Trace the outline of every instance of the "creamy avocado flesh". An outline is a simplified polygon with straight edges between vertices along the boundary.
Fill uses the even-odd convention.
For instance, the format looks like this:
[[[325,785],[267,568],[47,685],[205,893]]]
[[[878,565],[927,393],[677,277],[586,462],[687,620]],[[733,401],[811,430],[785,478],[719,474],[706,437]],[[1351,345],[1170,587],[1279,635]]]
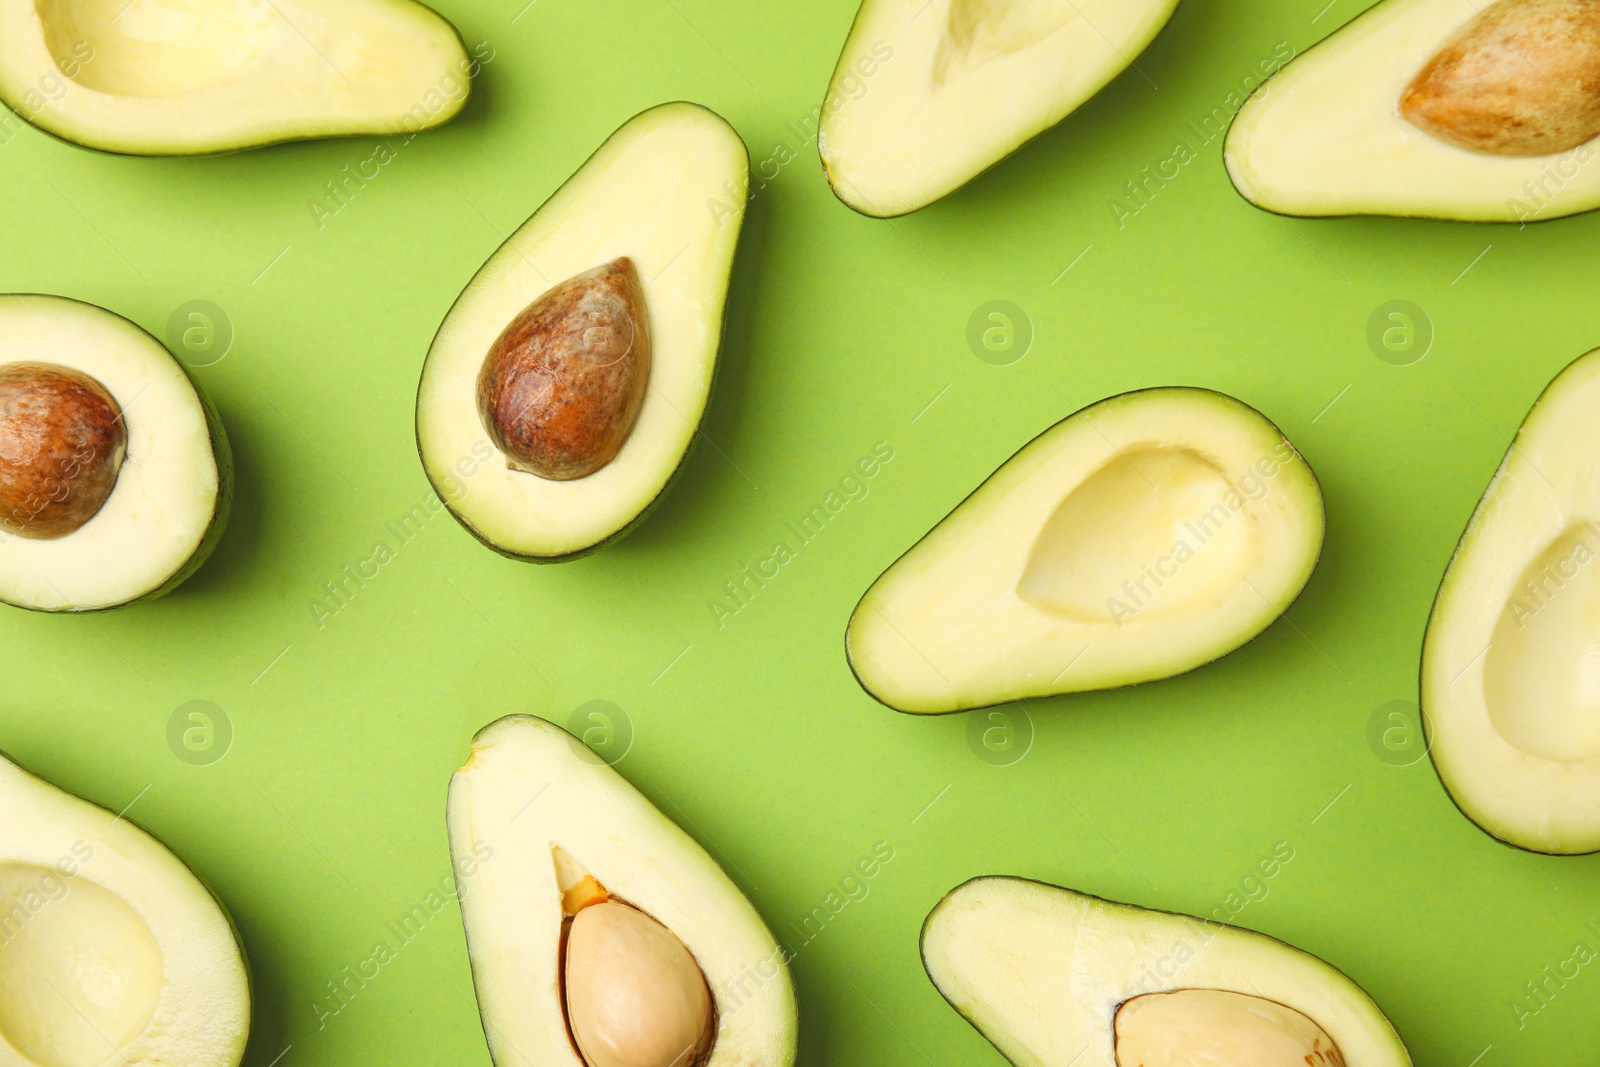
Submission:
[[[466,101],[473,69],[453,25],[413,0],[338,0],[322,3],[271,0],[0,0],[0,101],[41,129],[86,147],[135,155],[177,155],[217,152],[287,140],[421,129],[449,121]]]
[[[35,610],[61,612],[104,610],[165,593],[193,573],[210,554],[225,525],[231,499],[231,458],[219,419],[176,360],[157,341],[130,322],[100,308],[59,297],[0,295],[0,601]]]
[[[950,193],[1074,111],[1132,63],[1170,18],[1178,0],[933,0],[927,5],[888,0],[864,0],[840,57],[822,109],[818,145],[829,181],[842,201],[863,214],[886,218],[914,211]]]
[[[698,845],[577,739],[542,719],[516,715],[486,727],[474,741],[472,756],[451,782],[448,824],[480,1012],[497,1067],[543,1064],[570,1067],[786,1067],[795,1060],[797,1019],[786,957],[746,898]]]
[[[1016,878],[986,877],[971,880],[945,896],[924,922],[921,944],[925,969],[943,997],[1012,1063],[1034,1067],[1342,1067],[1409,1067],[1410,1057],[1383,1013],[1348,977],[1315,957],[1266,936],[1211,921],[1115,903],[1065,889]]]
[[[872,585],[851,617],[846,650],[860,683],[876,698],[901,712],[944,713],[1029,697],[1128,685],[1181,673],[1232,651],[1266,628],[1302,590],[1319,555],[1324,529],[1322,497],[1309,467],[1278,429],[1254,409],[1221,394],[1193,388],[1161,388],[1119,395],[1072,414],[1024,447]]]
[[[247,970],[228,918],[214,898],[176,857],[125,819],[51,787],[0,756],[0,968],[0,1067],[98,1067],[109,1064],[188,1064],[197,1067],[235,1067],[243,1056],[251,1018]]]
[[[1235,185],[1246,198],[1267,210],[1294,215],[1380,214],[1486,221],[1531,221],[1573,214],[1600,206],[1600,172],[1591,166],[1600,132],[1600,0],[1501,0],[1483,7],[1462,0],[1385,0],[1285,67],[1247,102],[1230,129],[1224,154]]]
[[[1550,383],[1529,413],[1471,519],[1441,583],[1428,626],[1422,658],[1422,705],[1435,768],[1460,809],[1489,833],[1509,843],[1535,851],[1570,854],[1600,851],[1600,654],[1594,642],[1600,608],[1600,493],[1589,470],[1600,441],[1593,414],[1600,401],[1600,350],[1577,359]]]
[[[695,104],[672,103],[646,111],[622,126],[487,262],[450,310],[427,356],[418,393],[416,437],[427,476],[454,515],[487,546],[514,558],[548,563],[582,556],[632,527],[669,486],[697,435],[709,401],[716,368],[726,297],[748,187],[748,157],[743,143],[723,119]]]

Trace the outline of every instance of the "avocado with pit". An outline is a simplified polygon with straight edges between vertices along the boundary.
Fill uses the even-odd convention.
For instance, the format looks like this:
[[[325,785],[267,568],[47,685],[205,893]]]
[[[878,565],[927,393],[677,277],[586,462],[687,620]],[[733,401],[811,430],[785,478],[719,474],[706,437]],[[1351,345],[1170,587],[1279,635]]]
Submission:
[[[1600,149],[1600,0],[1500,0],[1482,5],[1453,0],[1384,0],[1293,61],[1258,89],[1237,115],[1225,142],[1225,159],[1234,184],[1243,197],[1269,211],[1293,216],[1392,215],[1475,221],[1524,222],[1557,218],[1600,207],[1600,169],[1589,165]]]
[[[1410,1056],[1386,1016],[1352,980],[1320,959],[1265,935],[1209,920],[1116,903],[1055,886],[1013,877],[978,877],[958,887],[941,900],[924,922],[920,943],[925,970],[944,998],[1014,1065],[1029,1067],[1410,1067]]]
[[[1421,664],[1421,703],[1431,759],[1448,793],[1462,812],[1492,836],[1525,849],[1557,855],[1600,852],[1600,690],[1596,686],[1595,622],[1600,616],[1600,486],[1593,477],[1592,459],[1600,445],[1594,414],[1600,404],[1600,349],[1575,360],[1552,380],[1532,407],[1473,514],[1443,577],[1426,630]]]
[[[1080,107],[1134,61],[1172,16],[1178,0],[933,0],[911,4],[900,0],[864,0],[841,54],[822,107],[817,141],[826,174],[837,196],[854,210],[873,217],[892,217],[915,211],[956,190]]]
[[[148,156],[209,154],[301,139],[419,131],[449,121],[465,103],[476,70],[452,24],[414,0],[339,0],[317,4],[303,0],[193,0],[180,4],[148,0],[0,0],[0,100],[32,125],[69,142],[112,153]]]
[[[1325,529],[1323,498],[1310,467],[1281,431],[1256,410],[1231,397],[1205,389],[1170,386],[1125,393],[1086,407],[1051,427],[1014,455],[870,586],[852,615],[846,637],[847,658],[861,685],[878,700],[899,712],[948,713],[1032,697],[1119,687],[1177,675],[1227,654],[1255,637],[1284,612],[1306,584],[1319,557]]]
[[[480,1014],[495,1067],[790,1067],[796,1055],[797,1015],[786,950],[780,948],[749,901],[705,851],[581,741],[543,719],[519,714],[495,722],[475,736],[470,760],[454,775],[449,790],[448,828]]]
[[[227,913],[202,882],[171,851],[125,818],[60,790],[26,772],[0,754],[0,1067],[101,1067],[105,1065],[185,1064],[189,1067],[236,1067],[244,1055],[251,1019],[251,997],[246,960]]]
[[[193,574],[210,555],[225,527],[232,499],[232,458],[219,416],[179,362],[153,337],[129,321],[99,307],[56,296],[0,295],[0,602],[43,612],[102,611],[163,595]]]
[[[658,106],[629,120],[488,260],[447,314],[425,360],[415,413],[418,445],[427,477],[452,514],[485,545],[509,557],[534,562],[558,562],[583,556],[631,529],[665,493],[699,434],[716,374],[729,281],[748,190],[748,155],[742,139],[723,119],[699,105],[681,102]]]

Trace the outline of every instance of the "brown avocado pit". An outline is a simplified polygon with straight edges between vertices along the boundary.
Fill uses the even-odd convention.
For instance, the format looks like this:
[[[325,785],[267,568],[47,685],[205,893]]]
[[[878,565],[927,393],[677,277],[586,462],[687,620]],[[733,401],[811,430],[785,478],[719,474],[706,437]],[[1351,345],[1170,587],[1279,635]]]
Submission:
[[[1400,96],[1399,111],[1409,123],[1448,143],[1480,153],[1516,157],[1545,155],[1569,150],[1600,136],[1600,0],[1501,0],[1485,8],[1424,66]]]
[[[127,433],[121,409],[108,390],[94,378],[68,367],[39,362],[19,362],[0,366],[0,531],[28,539],[58,539],[77,531],[97,515],[113,491],[126,455]]]
[[[651,343],[641,283],[632,260],[625,256],[561,282],[536,299],[511,322],[491,346],[477,380],[477,403],[480,417],[494,444],[505,454],[509,468],[559,482],[584,478],[613,461],[632,431],[642,406],[651,370]]]

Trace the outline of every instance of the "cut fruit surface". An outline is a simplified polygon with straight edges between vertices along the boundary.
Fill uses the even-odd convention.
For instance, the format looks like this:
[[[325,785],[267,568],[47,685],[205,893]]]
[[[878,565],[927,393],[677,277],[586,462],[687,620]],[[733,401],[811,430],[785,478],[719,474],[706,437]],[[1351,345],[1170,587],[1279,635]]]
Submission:
[[[39,128],[85,147],[135,155],[177,155],[219,152],[287,140],[422,129],[450,120],[466,101],[473,69],[453,25],[413,0],[329,0],[316,4],[286,0],[0,0],[0,100]]]
[[[1254,409],[1221,394],[1192,388],[1163,388],[1118,395],[1071,415],[1024,447],[873,584],[853,614],[845,642],[852,668],[867,691],[896,710],[921,713],[951,712],[1029,697],[1121,686],[1178,674],[1234,650],[1275,620],[1307,582],[1321,549],[1324,527],[1322,498],[1311,470],[1280,431]]]
[[[671,103],[647,111],[625,123],[486,263],[448,313],[428,353],[417,398],[417,439],[425,470],[444,504],[483,543],[510,557],[539,562],[560,561],[588,553],[632,526],[666,490],[693,442],[709,403],[720,346],[728,283],[742,219],[748,180],[748,155],[735,130],[698,104]],[[546,444],[564,440],[547,467],[517,459],[514,441],[494,441],[481,414],[480,387],[487,359],[513,325],[562,283],[623,261],[631,272],[625,307],[606,317],[607,340],[585,328],[585,335],[610,354],[635,316],[647,326],[631,337],[634,347],[607,370],[561,379],[525,374],[535,405],[512,405],[506,417],[540,418],[534,437]],[[562,351],[580,361],[579,344],[563,344]],[[647,358],[633,361],[648,338]]]
[[[576,738],[542,719],[515,715],[488,726],[474,740],[472,757],[451,782],[448,823],[480,1012],[496,1067],[777,1067],[794,1063],[798,1020],[785,954],[747,899],[702,848]]]
[[[1597,154],[1600,108],[1600,5],[1593,0],[1505,0],[1486,6],[1463,0],[1384,0],[1284,67],[1256,91],[1237,116],[1226,139],[1225,157],[1234,185],[1245,198],[1268,211],[1301,216],[1372,214],[1484,221],[1533,221],[1564,216],[1600,207],[1600,169],[1587,165]]]
[[[1017,878],[985,877],[966,882],[944,897],[924,922],[921,940],[924,967],[944,998],[1017,1067],[1196,1067],[1410,1067],[1409,1055],[1384,1014],[1347,976],[1315,957],[1264,935],[1207,920],[1111,902],[1069,890]]]
[[[112,1063],[141,1067],[180,1063],[203,1067],[235,1067],[243,1057],[250,1023],[250,998],[245,961],[226,913],[194,875],[158,842],[122,818],[48,785],[0,756],[0,932],[0,1067],[101,1067]]]
[[[1176,0],[882,0],[864,0],[842,53],[822,109],[818,143],[827,175],[839,199],[864,214],[888,218],[916,210],[955,190],[1079,107],[1132,63],[1171,17]]]
[[[1422,707],[1433,761],[1443,783],[1460,809],[1491,835],[1523,848],[1550,853],[1600,852],[1600,544],[1600,487],[1593,474],[1600,433],[1592,414],[1600,400],[1600,349],[1573,362],[1549,384],[1529,413],[1466,528],[1438,591],[1426,634],[1422,662]]]
[[[162,595],[191,575],[211,553],[225,526],[232,499],[231,456],[219,417],[182,367],[159,342],[129,321],[92,305],[53,296],[0,295],[0,602],[40,611],[67,612],[103,610]],[[50,384],[64,374],[78,383],[79,399]]]

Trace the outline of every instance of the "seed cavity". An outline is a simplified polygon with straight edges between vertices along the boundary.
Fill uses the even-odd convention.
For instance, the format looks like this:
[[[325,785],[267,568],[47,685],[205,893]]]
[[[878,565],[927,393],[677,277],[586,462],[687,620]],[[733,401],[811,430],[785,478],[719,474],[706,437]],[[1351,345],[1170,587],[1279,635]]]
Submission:
[[[1134,997],[1121,1005],[1114,1019],[1116,1064],[1120,1067],[1191,1067],[1200,1063],[1243,1067],[1345,1067],[1343,1056],[1331,1037],[1317,1023],[1299,1011],[1265,998],[1221,990],[1186,989]]]

